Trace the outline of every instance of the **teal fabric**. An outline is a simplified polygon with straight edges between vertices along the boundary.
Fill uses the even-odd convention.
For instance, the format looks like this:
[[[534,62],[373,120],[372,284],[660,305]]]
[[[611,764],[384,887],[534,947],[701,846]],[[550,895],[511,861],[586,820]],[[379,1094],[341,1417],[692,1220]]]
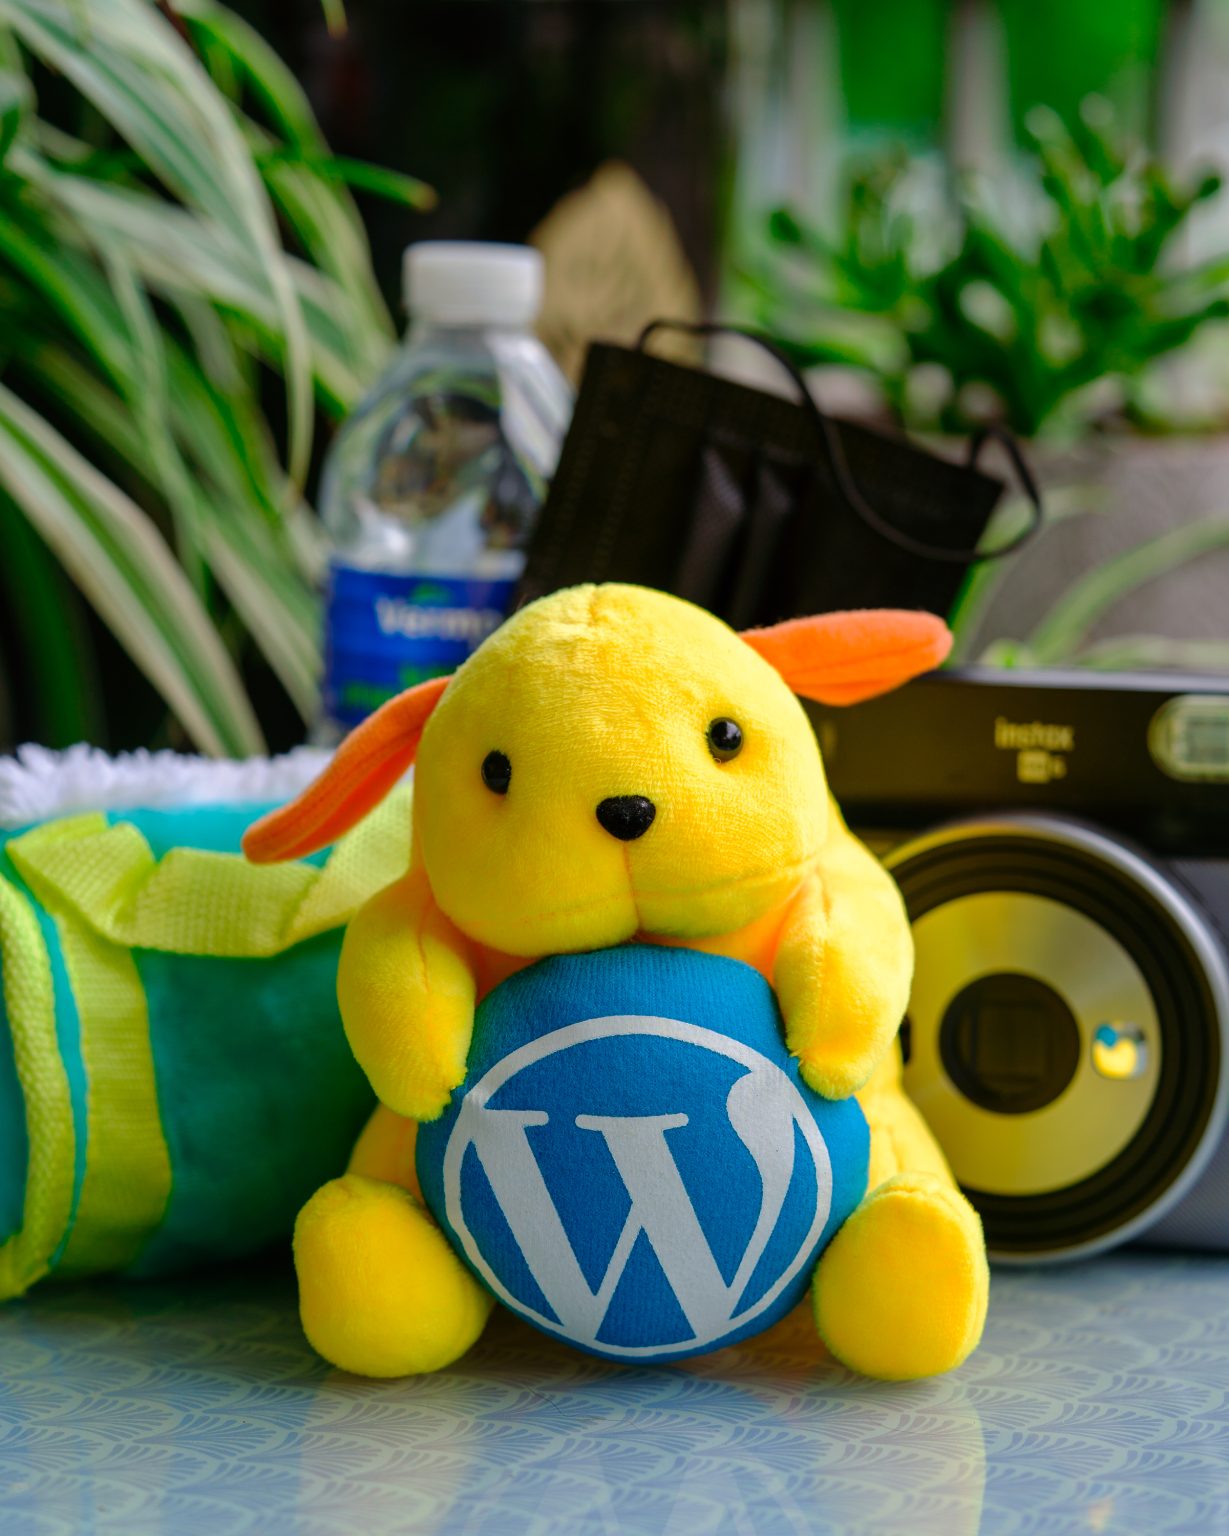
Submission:
[[[343,930],[336,928],[269,959],[218,959],[139,950],[133,956],[147,999],[160,1114],[171,1161],[172,1186],[164,1221],[144,1249],[132,1272],[151,1276],[245,1254],[288,1238],[296,1211],[317,1186],[344,1170],[352,1146],[375,1101],[349,1050],[337,1010],[334,986]],[[0,834],[0,877],[30,899],[51,958],[58,1043],[68,1079],[75,1134],[75,1213],[89,1154],[85,1072],[80,1045],[80,1023],[54,920],[41,908],[6,853],[6,843],[28,829]],[[184,846],[237,854],[243,831],[272,805],[253,803],[110,811],[108,821],[136,826],[158,860]],[[29,1154],[23,1104],[0,996],[0,1242],[20,1228]],[[321,867],[332,851],[326,848],[307,862]],[[72,1221],[51,1266],[58,1263],[72,1230]]]
[[[79,1197],[85,1172],[87,1154],[86,1073],[81,1050],[79,1020],[55,922],[41,907],[7,855],[7,840],[21,835],[25,828],[8,834],[0,833],[0,877],[30,899],[49,956],[54,990],[57,1039],[68,1082],[75,1131],[74,1208]],[[10,1201],[16,1200],[17,1221],[10,1226],[0,1220],[0,1241],[8,1237],[20,1224],[28,1154],[23,1106],[20,1110],[20,1162],[16,1169],[7,1160],[13,1149],[0,1139],[5,1161],[0,1168],[0,1214],[8,1210]],[[12,1063],[12,1042],[7,1030],[3,1030],[5,1056]],[[4,1105],[3,1090],[0,1086],[0,1110]],[[4,1002],[0,996],[0,1015]],[[13,1195],[19,1184],[21,1193]],[[0,1066],[0,1082],[4,1071]]]
[[[138,969],[147,994],[163,1124],[171,1156],[172,1190],[166,1218],[136,1267],[137,1274],[154,1274],[247,1253],[285,1236],[298,1208],[318,1186],[344,1169],[350,1149],[375,1101],[348,1047],[334,1001],[340,934],[335,930],[303,943],[275,960],[203,959],[146,951],[136,953]]]

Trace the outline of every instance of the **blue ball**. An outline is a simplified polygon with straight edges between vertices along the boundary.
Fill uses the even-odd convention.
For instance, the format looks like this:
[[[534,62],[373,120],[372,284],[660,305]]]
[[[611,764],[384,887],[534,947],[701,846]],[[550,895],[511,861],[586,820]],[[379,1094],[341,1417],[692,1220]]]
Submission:
[[[597,1356],[623,1361],[675,1360],[721,1347],[767,1328],[803,1298],[818,1255],[865,1194],[870,1138],[857,1101],[827,1102],[804,1084],[786,1048],[776,997],[760,973],[737,961],[684,949],[627,946],[543,960],[496,987],[477,1010],[467,1077],[441,1118],[419,1128],[416,1163],[424,1198],[469,1266],[499,1299],[532,1324]]]

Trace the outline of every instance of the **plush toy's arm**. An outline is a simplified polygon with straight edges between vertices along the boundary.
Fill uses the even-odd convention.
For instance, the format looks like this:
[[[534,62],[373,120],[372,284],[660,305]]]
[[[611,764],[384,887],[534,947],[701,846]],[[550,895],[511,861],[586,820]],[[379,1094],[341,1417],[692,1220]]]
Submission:
[[[424,874],[415,870],[368,901],[352,919],[345,937],[338,971],[338,997],[347,1039],[380,1100],[396,1113],[418,1120],[434,1119],[445,1109],[451,1092],[464,1078],[475,1005],[475,980],[467,941],[437,908]]]
[[[818,869],[799,893],[787,917],[777,952],[773,979],[783,1013],[788,1046],[799,1059],[803,1079],[827,1098],[844,1098],[864,1085],[890,1044],[907,1006],[913,961],[911,937],[902,899],[889,875],[862,844],[849,833],[833,805],[832,826]]]

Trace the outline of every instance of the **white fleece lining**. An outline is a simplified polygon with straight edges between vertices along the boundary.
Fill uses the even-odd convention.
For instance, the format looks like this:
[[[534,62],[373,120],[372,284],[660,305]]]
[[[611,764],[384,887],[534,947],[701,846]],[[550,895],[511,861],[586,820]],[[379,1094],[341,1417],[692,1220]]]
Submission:
[[[114,756],[84,743],[59,752],[30,743],[19,748],[14,758],[0,758],[0,828],[10,829],[64,815],[92,811],[235,803],[271,803],[290,799],[319,774],[331,755],[328,751],[304,746],[278,757],[241,760],[218,760],[166,751],[141,750]]]

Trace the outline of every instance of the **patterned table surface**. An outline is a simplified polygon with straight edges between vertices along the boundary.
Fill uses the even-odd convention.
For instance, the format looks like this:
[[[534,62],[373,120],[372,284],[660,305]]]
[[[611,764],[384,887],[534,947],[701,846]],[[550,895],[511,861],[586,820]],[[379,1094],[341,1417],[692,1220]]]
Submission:
[[[682,1367],[614,1368],[570,1352],[501,1315],[472,1354],[447,1373],[411,1381],[374,1384],[328,1371],[300,1339],[289,1277],[280,1272],[233,1274],[189,1285],[50,1288],[0,1312],[0,1531],[5,1536],[139,1536],[155,1532],[176,1536],[380,1536],[393,1532],[446,1532],[466,1536],[728,1533],[733,1536],[842,1532],[963,1533],[1176,1532],[1229,1536],[1229,1261],[1134,1254],[1047,1272],[999,1272],[985,1344],[964,1369],[947,1379],[903,1386],[856,1381],[824,1358],[799,1315],[763,1340]]]

